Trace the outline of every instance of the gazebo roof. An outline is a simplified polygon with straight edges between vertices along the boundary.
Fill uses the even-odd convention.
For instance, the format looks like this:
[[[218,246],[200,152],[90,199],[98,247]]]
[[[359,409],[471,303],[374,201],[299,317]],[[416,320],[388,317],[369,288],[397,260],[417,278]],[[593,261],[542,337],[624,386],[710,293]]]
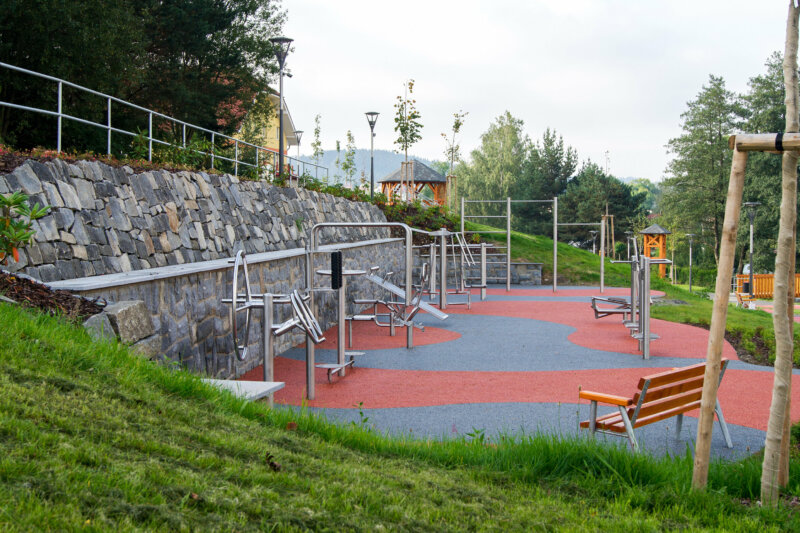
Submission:
[[[667,235],[672,233],[658,224],[653,224],[640,232],[640,234],[644,234],[653,235],[662,234]]]
[[[417,183],[446,183],[446,177],[419,161],[415,160],[411,160],[411,179]],[[377,181],[380,183],[398,183],[406,176],[402,176],[402,166]]]

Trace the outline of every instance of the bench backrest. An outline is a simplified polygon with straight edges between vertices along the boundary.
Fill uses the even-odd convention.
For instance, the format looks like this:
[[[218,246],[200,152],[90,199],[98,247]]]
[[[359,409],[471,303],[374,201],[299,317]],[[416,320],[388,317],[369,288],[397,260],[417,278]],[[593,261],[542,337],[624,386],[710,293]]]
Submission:
[[[630,410],[630,417],[633,425],[651,423],[698,407],[702,396],[705,368],[705,363],[699,363],[691,366],[679,368],[640,378],[638,385],[638,391],[633,398],[633,405]],[[720,364],[720,381],[729,361],[723,358]]]

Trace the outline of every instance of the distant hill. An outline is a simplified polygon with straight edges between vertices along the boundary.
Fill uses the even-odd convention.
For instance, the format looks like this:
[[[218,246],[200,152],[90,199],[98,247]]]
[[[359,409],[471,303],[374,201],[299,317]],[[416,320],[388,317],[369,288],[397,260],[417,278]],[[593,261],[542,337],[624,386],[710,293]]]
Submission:
[[[374,152],[374,170],[376,183],[381,178],[399,168],[401,163],[405,160],[404,155],[387,150],[380,150],[376,149]],[[367,149],[357,149],[355,152],[355,160],[356,168],[355,179],[359,179],[363,170],[365,176],[369,179],[370,171],[370,151]],[[325,150],[324,154],[319,164],[329,169],[329,175],[332,179],[336,173],[336,167],[335,163],[338,153],[334,150]],[[434,168],[436,163],[427,159],[413,156],[409,153],[409,160],[414,159]],[[307,162],[314,163],[313,159],[308,155],[301,155],[300,159]],[[345,152],[343,149],[338,155],[340,160],[344,159]]]

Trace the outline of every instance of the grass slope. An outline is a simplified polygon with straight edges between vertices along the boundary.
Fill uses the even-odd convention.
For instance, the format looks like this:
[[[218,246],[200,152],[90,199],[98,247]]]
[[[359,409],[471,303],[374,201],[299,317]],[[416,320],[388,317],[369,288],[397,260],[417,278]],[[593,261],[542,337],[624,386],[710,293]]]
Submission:
[[[444,443],[390,439],[359,426],[336,426],[318,418],[243,401],[204,385],[196,376],[137,358],[120,345],[95,343],[83,332],[60,320],[0,304],[4,338],[0,346],[0,525],[2,531],[59,530],[117,531],[150,530],[404,530],[429,531],[464,529],[660,531],[665,529],[800,530],[800,524],[791,510],[769,511],[741,505],[736,498],[753,496],[758,486],[758,460],[712,466],[710,491],[700,494],[689,491],[691,457],[657,460],[582,439],[563,441],[550,437],[510,438],[487,444],[481,437]],[[792,475],[791,494],[799,493],[797,475]]]

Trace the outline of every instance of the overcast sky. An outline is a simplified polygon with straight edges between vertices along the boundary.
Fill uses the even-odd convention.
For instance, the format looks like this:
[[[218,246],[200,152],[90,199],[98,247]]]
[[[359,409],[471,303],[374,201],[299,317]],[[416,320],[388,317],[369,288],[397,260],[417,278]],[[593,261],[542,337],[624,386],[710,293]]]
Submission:
[[[285,81],[284,94],[296,127],[305,131],[300,153],[310,153],[315,114],[321,114],[323,149],[329,150],[351,130],[359,148],[369,148],[369,128],[363,112],[379,111],[374,147],[394,150],[394,103],[408,77],[416,80],[415,93],[423,127],[423,139],[412,148],[413,155],[442,160],[445,144],[440,134],[451,129],[453,113],[461,109],[469,113],[460,136],[463,156],[480,145],[480,136],[505,109],[524,121],[527,134],[535,141],[547,127],[557,130],[584,160],[588,158],[605,166],[607,150],[612,175],[642,177],[660,181],[669,157],[663,145],[680,133],[680,115],[712,73],[723,77],[732,91],[745,91],[749,78],[765,71],[763,64],[771,52],[783,49],[787,4],[786,0],[405,0],[397,3],[378,0],[283,0],[288,17],[284,34],[296,40],[286,63],[294,77]]]

